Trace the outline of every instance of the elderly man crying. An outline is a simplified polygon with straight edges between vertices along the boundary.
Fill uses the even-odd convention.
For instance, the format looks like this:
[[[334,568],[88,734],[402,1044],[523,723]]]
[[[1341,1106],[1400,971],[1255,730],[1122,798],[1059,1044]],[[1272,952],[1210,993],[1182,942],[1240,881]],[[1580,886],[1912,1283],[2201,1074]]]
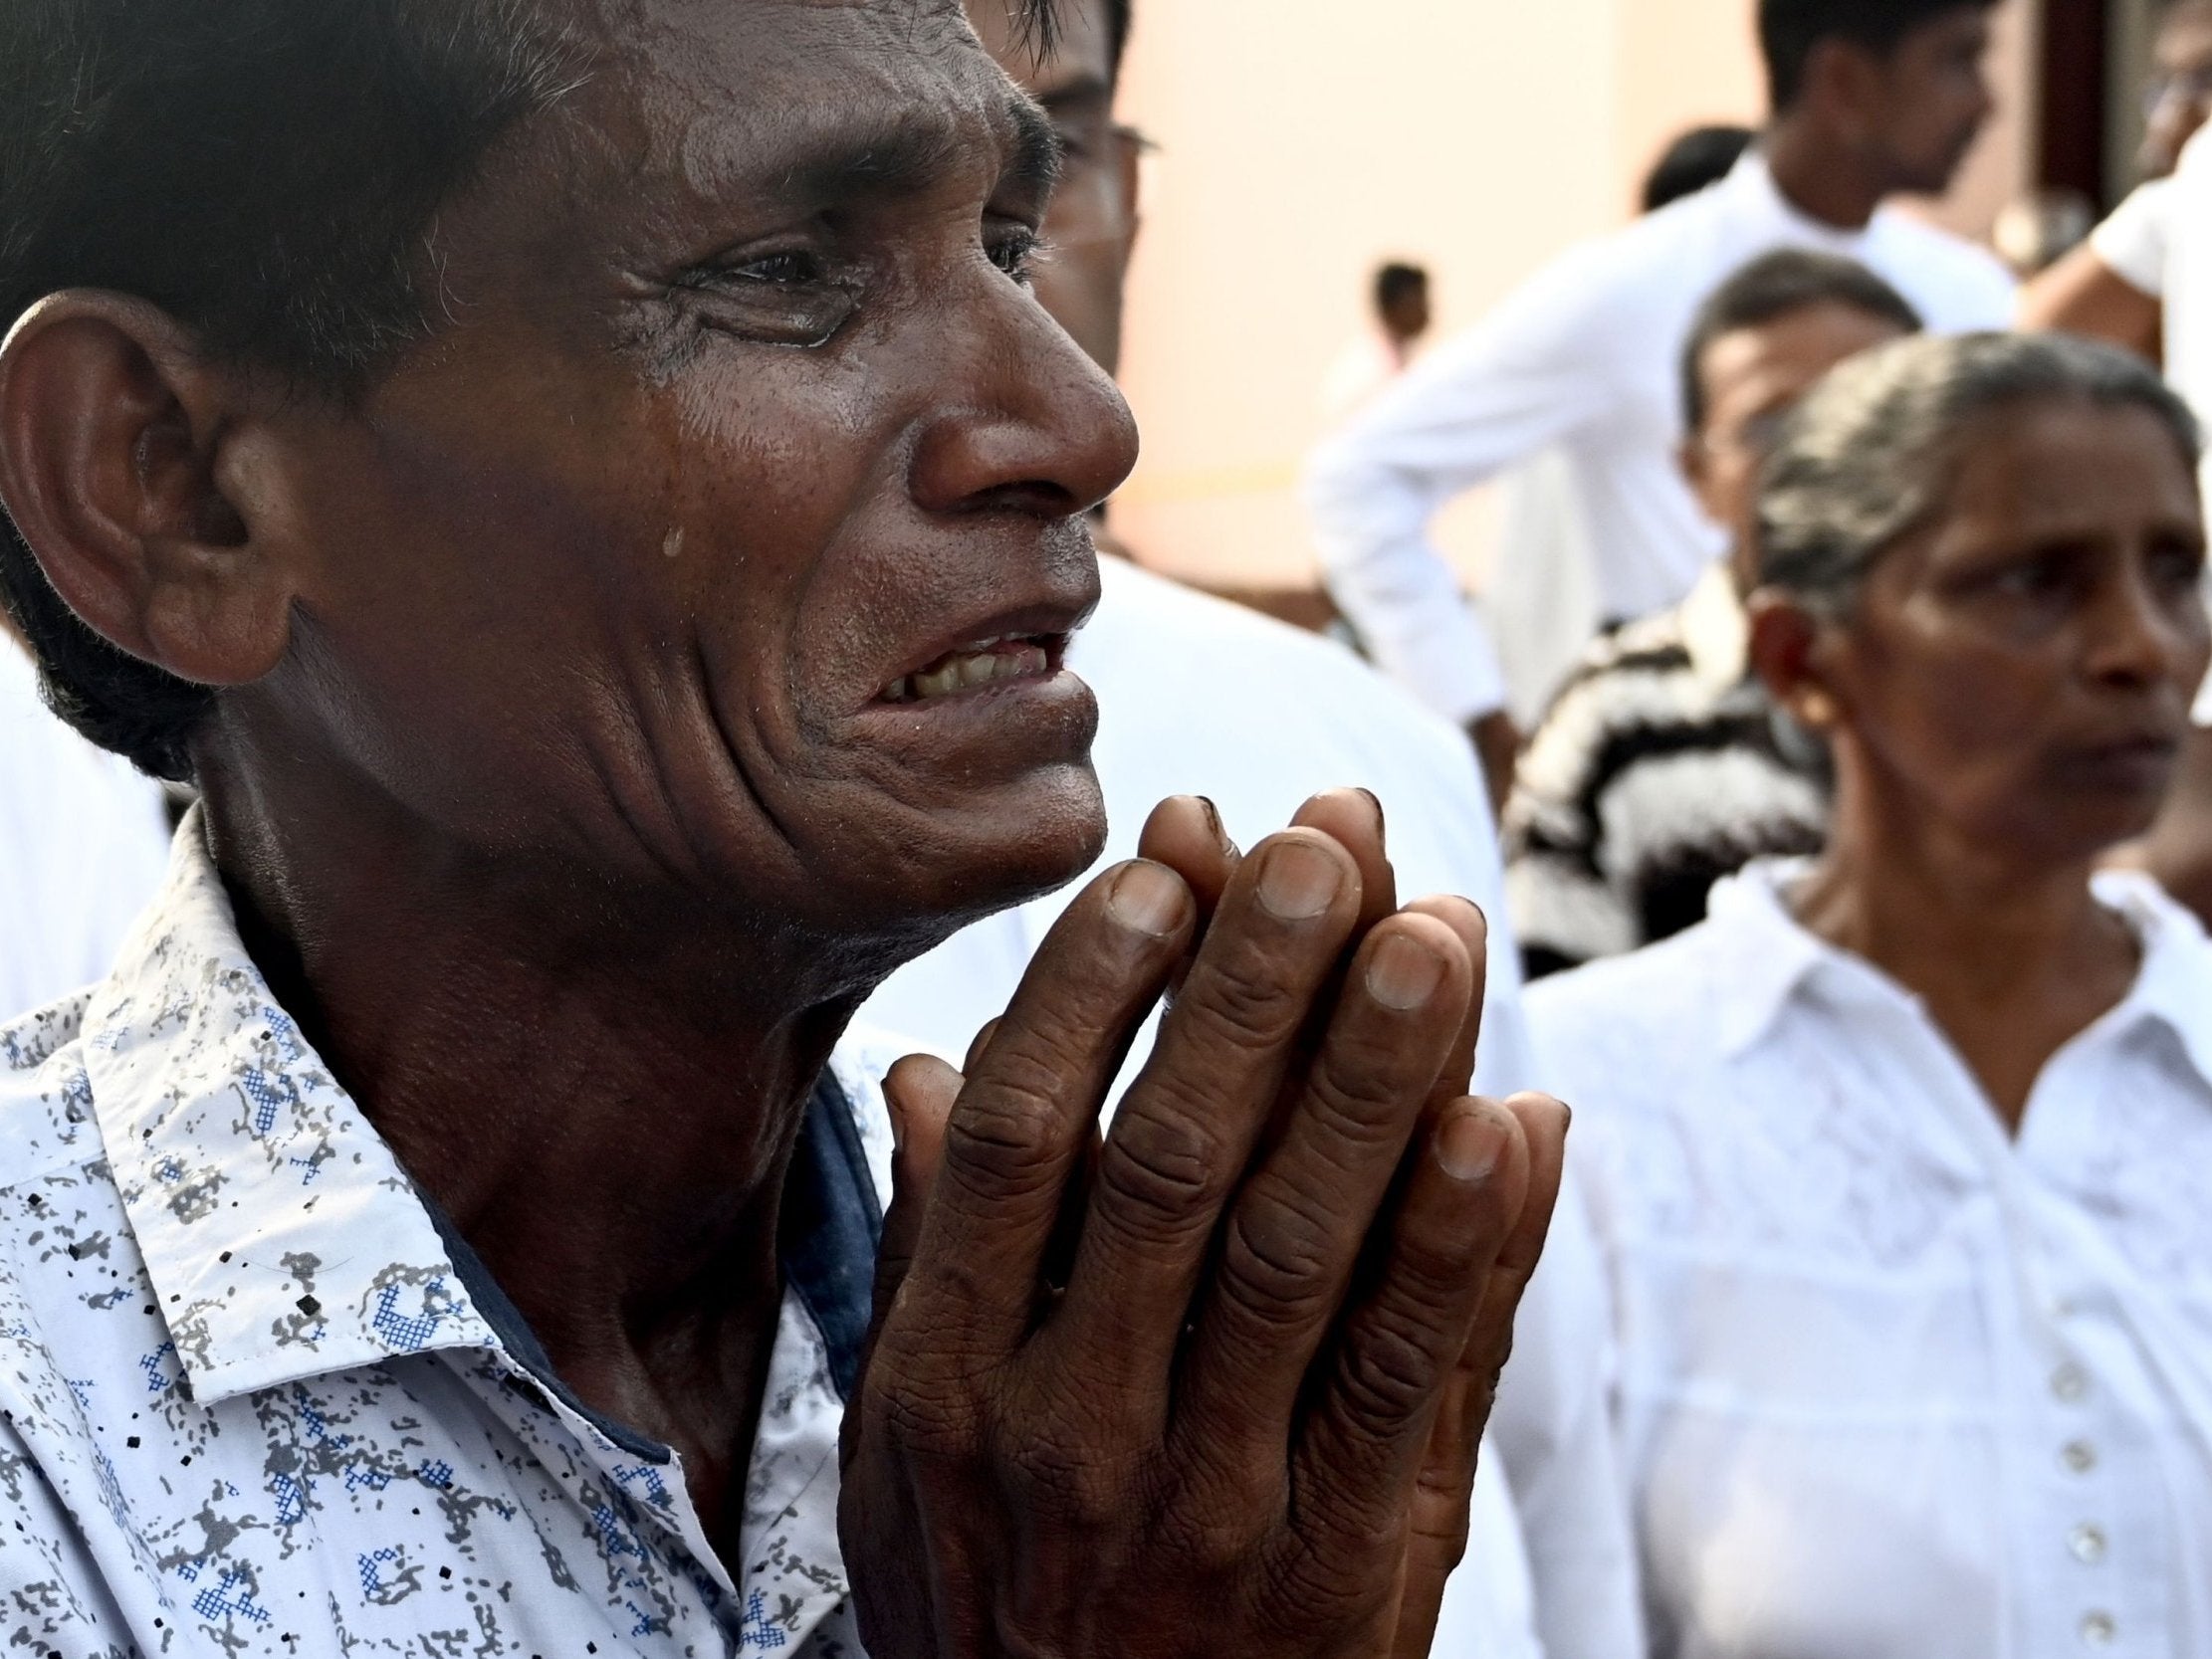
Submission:
[[[1543,1238],[1565,1126],[1555,1105],[1466,1099],[1480,1001],[1481,918],[1451,898],[1399,907],[1371,804],[1330,795],[1245,857],[1195,800],[1163,807],[1144,850],[1079,901],[964,1074],[846,1037],[850,1012],[885,974],[972,919],[1069,880],[1101,844],[1091,694],[1061,660],[1098,591],[1085,515],[1134,464],[1128,411],[1026,287],[1058,154],[1049,125],[984,53],[952,0],[22,0],[0,17],[0,307],[15,325],[0,356],[0,576],[59,712],[95,739],[200,791],[161,897],[103,985],[0,1033],[0,1607],[36,1651],[212,1655],[712,1653],[1362,1655],[1425,1650],[1512,1311]],[[1129,1035],[1177,978],[1177,1010],[1102,1148],[1093,1126]]]

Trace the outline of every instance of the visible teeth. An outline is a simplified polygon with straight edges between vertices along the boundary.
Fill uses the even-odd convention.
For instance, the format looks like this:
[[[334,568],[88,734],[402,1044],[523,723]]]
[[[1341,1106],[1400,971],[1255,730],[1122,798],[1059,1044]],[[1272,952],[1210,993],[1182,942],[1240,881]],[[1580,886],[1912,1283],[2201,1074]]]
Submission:
[[[1005,680],[1043,677],[1051,667],[1047,650],[1028,641],[992,641],[970,652],[947,658],[938,668],[903,679],[888,689],[887,698],[893,703],[928,700]]]

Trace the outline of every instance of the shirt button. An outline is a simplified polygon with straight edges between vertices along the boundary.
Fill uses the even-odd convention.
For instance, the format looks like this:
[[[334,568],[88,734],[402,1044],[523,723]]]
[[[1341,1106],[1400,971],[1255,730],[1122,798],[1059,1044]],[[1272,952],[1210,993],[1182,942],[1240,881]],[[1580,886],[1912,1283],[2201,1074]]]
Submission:
[[[2061,1454],[2063,1464],[2071,1472],[2077,1475],[2088,1475],[2097,1468],[2099,1461],[2098,1451],[2089,1441],[2078,1440],[2066,1445]]]
[[[2098,1527],[2086,1524],[2075,1529],[2069,1539],[2069,1549],[2077,1560],[2087,1565],[2100,1564],[2107,1555],[2107,1540],[2105,1534]]]
[[[2081,1639],[2085,1645],[2095,1648],[2109,1647],[2117,1637],[2117,1623],[2107,1612],[2091,1612],[2083,1619],[2080,1628]]]
[[[2063,1403],[2074,1404],[2086,1399],[2090,1390],[2089,1374],[2077,1363],[2069,1362],[2058,1367],[2052,1378],[2052,1389],[2055,1397]]]

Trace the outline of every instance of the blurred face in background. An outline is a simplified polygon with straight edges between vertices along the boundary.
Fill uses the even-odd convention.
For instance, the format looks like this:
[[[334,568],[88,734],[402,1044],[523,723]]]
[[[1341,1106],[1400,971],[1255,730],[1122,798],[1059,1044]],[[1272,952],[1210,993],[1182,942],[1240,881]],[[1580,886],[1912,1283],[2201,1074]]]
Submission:
[[[1843,48],[1857,70],[1849,76],[1850,123],[1889,191],[1934,194],[1946,192],[1996,107],[1985,67],[1992,36],[1989,9],[1971,4],[1942,15],[1906,34],[1885,57]]]
[[[1761,323],[1719,335],[1702,352],[1698,367],[1705,408],[1703,424],[1686,442],[1681,464],[1706,516],[1729,533],[1731,569],[1741,593],[1756,586],[1756,491],[1759,475],[1785,417],[1832,368],[1861,352],[1900,336],[1898,324],[1848,305],[1824,300]]]
[[[2189,706],[2212,654],[2200,584],[2205,542],[2195,470],[2166,426],[2147,410],[2047,397],[1976,416],[1948,437],[1950,479],[1934,517],[1878,556],[1844,617],[1815,623],[1809,680],[1818,684],[1840,757],[1889,820],[2048,866],[2090,860],[2146,830],[2164,800],[2189,726]],[[1802,691],[1767,676],[1779,700],[1805,718]]]
[[[1383,312],[1383,322],[1393,338],[1402,344],[1411,345],[1428,333],[1433,321],[1432,300],[1429,285],[1423,283],[1412,286],[1396,297]]]
[[[2175,171],[2184,147],[2212,114],[2212,4],[2204,0],[2181,0],[2162,22],[2156,41],[2153,76],[2145,95],[2146,128],[2137,161],[2144,178],[2162,178]]]
[[[970,7],[970,19],[986,47],[1007,74],[1044,108],[1064,146],[1063,170],[1043,227],[1046,248],[1032,279],[1038,299],[1083,349],[1109,373],[1118,372],[1125,282],[1138,228],[1137,196],[1141,138],[1114,122],[1113,105],[1118,72],[1109,16],[1105,5],[1078,0],[1062,5],[1052,55],[1041,64],[1008,16],[1003,0],[984,0]]]

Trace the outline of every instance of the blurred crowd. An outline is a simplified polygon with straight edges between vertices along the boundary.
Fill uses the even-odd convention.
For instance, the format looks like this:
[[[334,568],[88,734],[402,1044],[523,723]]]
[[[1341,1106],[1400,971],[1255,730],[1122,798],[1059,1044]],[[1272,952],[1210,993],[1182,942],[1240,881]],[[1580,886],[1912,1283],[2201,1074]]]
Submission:
[[[2163,10],[2141,189],[2086,236],[2038,222],[2013,265],[1895,203],[1946,191],[1993,111],[1984,63],[2001,0],[1758,0],[1753,18],[1773,105],[1763,125],[1690,131],[1654,167],[1637,221],[1549,263],[1466,333],[1432,342],[1432,275],[1405,262],[1375,272],[1370,326],[1332,369],[1303,492],[1343,637],[1304,632],[1162,579],[1097,516],[1104,598],[1069,653],[1102,706],[1095,755],[1119,859],[1164,797],[1204,795],[1229,838],[1249,846],[1334,785],[1376,798],[1401,892],[1465,894],[1490,918],[1481,1088],[1556,1094],[1575,1111],[1566,1189],[1490,1423],[1469,1545],[1435,1638],[1438,1659],[2050,1659],[2082,1653],[2212,1656],[2212,739],[2202,426],[2212,409],[2212,3],[2174,0]],[[53,717],[22,639],[0,640],[0,1003],[29,1010],[103,976],[161,880],[185,790],[165,789]],[[977,3],[978,32],[1052,120],[1065,152],[1036,293],[1100,368],[1118,368],[1122,282],[1141,227],[1142,137],[1115,114],[1129,0],[1073,0],[1048,52]],[[957,1056],[1006,1005],[1073,889],[984,919],[888,977],[862,1017],[918,1045]],[[1431,533],[1447,503],[1496,482],[1512,500],[1492,590],[1473,602]]]

